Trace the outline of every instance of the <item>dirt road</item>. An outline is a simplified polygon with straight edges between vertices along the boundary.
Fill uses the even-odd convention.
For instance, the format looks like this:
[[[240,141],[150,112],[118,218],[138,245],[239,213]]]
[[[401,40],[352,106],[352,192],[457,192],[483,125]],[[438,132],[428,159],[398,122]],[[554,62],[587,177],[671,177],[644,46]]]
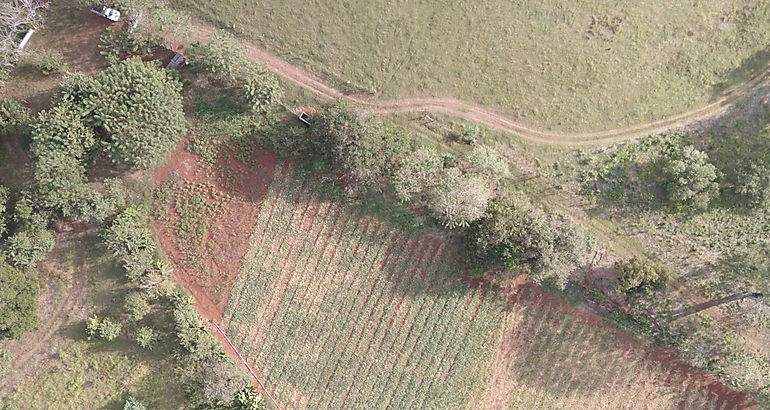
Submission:
[[[524,124],[504,115],[478,105],[448,97],[428,98],[412,98],[397,100],[382,100],[347,94],[306,71],[250,43],[239,41],[247,50],[246,55],[249,60],[265,64],[273,73],[325,99],[342,99],[362,105],[377,113],[433,112],[446,114],[482,124],[492,129],[507,132],[526,140],[544,144],[568,146],[610,144],[676,128],[717,115],[745,95],[770,81],[770,63],[747,82],[730,90],[710,103],[685,112],[631,126],[598,132],[572,133],[543,130]],[[213,29],[210,25],[197,21],[199,33],[191,37],[191,41],[204,40]]]

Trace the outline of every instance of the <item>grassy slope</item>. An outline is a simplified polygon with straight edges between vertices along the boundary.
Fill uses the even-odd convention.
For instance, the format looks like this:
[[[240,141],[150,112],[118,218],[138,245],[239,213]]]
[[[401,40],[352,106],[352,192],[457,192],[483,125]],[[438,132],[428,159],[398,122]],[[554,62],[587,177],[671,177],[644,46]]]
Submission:
[[[446,2],[409,0],[396,3],[382,0],[361,2],[310,2],[295,0],[236,1],[232,0],[171,0],[176,5],[254,41],[342,87],[354,92],[379,93],[386,99],[419,96],[453,96],[493,107],[533,124],[567,130],[596,130],[636,123],[680,111],[705,102],[725,88],[745,80],[767,60],[766,46],[770,37],[770,4],[767,0],[747,1],[700,1],[674,4],[668,1],[608,1],[546,2],[530,0],[513,2],[499,0],[483,2],[464,0]]]
[[[648,403],[667,408],[681,401],[712,409],[717,403],[689,376],[673,371],[647,358],[645,351],[624,342],[613,333],[576,317],[561,305],[546,301],[536,292],[529,292],[509,311],[492,292],[481,293],[457,279],[464,268],[452,257],[454,245],[425,235],[422,231],[406,232],[371,217],[358,214],[326,196],[316,182],[289,177],[284,179],[278,170],[261,210],[248,253],[225,312],[224,327],[280,403],[316,407],[375,407],[389,402],[394,408],[455,407],[472,401],[489,404],[501,400],[512,405],[579,408]]]

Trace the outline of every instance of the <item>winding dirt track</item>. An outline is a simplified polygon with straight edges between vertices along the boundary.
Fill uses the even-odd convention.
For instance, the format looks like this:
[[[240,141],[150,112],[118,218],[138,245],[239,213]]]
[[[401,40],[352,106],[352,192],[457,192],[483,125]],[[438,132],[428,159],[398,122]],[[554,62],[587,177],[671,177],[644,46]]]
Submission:
[[[396,100],[381,100],[346,94],[312,74],[250,43],[239,41],[246,49],[246,55],[249,60],[265,64],[273,73],[325,99],[342,99],[368,107],[373,112],[385,114],[389,113],[430,112],[447,114],[482,124],[492,129],[507,132],[526,140],[544,144],[568,146],[610,144],[684,126],[693,122],[716,116],[745,95],[769,82],[770,78],[770,63],[766,64],[759,73],[746,82],[728,91],[708,104],[660,119],[646,122],[631,126],[597,132],[571,133],[543,130],[524,124],[509,117],[481,106],[449,97],[427,98],[411,98]],[[190,40],[204,40],[214,28],[207,24],[199,21],[195,24],[201,31]]]

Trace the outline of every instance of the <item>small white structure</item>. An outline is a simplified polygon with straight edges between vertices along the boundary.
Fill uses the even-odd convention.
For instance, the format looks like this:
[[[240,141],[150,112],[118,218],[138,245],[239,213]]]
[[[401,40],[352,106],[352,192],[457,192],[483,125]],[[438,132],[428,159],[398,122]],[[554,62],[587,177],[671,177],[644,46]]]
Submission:
[[[120,11],[112,9],[102,5],[103,6],[92,6],[89,10],[96,14],[106,18],[114,22],[118,21],[120,17]]]
[[[32,34],[36,31],[32,28],[31,27],[23,38],[18,47],[19,50],[22,50],[26,45],[32,35]]]

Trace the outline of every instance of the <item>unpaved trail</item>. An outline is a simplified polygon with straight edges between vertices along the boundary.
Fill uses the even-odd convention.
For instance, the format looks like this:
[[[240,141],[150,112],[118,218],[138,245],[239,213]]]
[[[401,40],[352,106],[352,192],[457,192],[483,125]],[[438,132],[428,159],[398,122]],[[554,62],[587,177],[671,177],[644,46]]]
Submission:
[[[345,93],[303,69],[288,62],[251,43],[238,40],[246,49],[246,56],[249,60],[265,64],[269,70],[281,77],[325,99],[341,99],[368,107],[373,112],[384,114],[391,113],[430,112],[447,114],[482,124],[492,129],[507,132],[528,141],[545,144],[567,146],[609,144],[619,142],[680,127],[718,115],[738,100],[752,91],[769,82],[770,78],[770,62],[748,81],[726,92],[708,104],[659,119],[645,122],[631,126],[596,132],[572,133],[538,129],[502,114],[475,104],[448,97],[409,98],[397,100],[380,100],[353,95]],[[212,25],[199,21],[195,21],[199,33],[188,38],[189,42],[204,40],[213,29]]]

